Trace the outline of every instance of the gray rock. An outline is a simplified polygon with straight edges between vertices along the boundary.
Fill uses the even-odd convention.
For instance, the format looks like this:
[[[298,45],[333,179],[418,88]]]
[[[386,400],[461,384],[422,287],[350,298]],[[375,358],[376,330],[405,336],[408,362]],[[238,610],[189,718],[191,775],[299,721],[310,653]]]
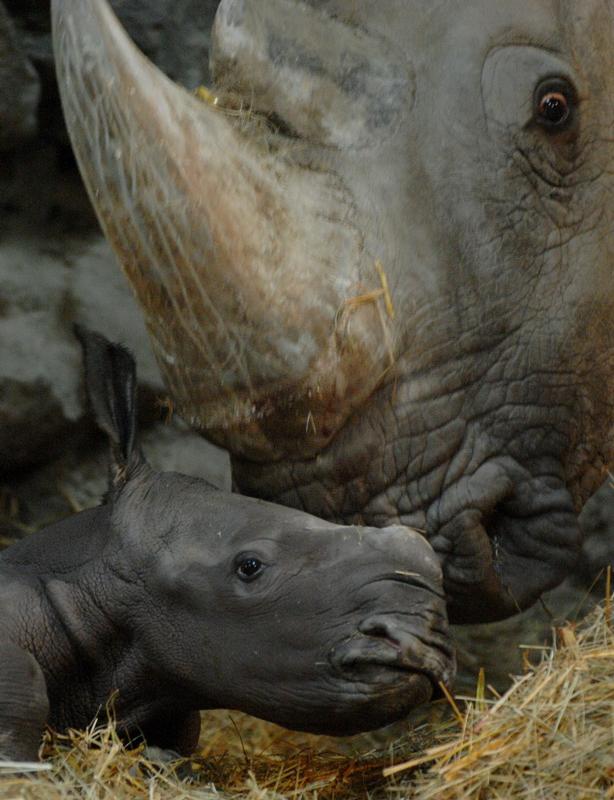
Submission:
[[[40,96],[40,84],[38,74],[27,56],[17,31],[2,2],[0,0],[0,150],[15,146],[23,140],[33,136],[37,127],[37,113]]]
[[[141,438],[143,450],[152,468],[162,471],[173,471],[203,479],[224,491],[232,491],[230,459],[227,451],[213,445],[191,430],[180,419],[174,419],[171,424],[158,424],[149,429]]]
[[[0,244],[0,472],[5,472],[48,460],[63,446],[62,435],[82,418],[84,410],[80,388],[82,377],[80,350],[72,331],[74,321],[110,333],[117,340],[129,345],[137,357],[143,382],[163,396],[164,390],[149,344],[143,321],[130,292],[105,242],[100,236],[66,239],[22,230],[3,235]]]
[[[78,453],[71,453],[38,471],[36,475],[22,483],[15,484],[15,492],[28,507],[28,522],[37,528],[75,512],[98,505],[108,488],[108,472],[109,454],[107,445],[98,438],[94,447],[90,446]],[[140,432],[140,440],[143,451],[148,461],[154,469],[173,471],[203,479],[220,489],[230,492],[231,486],[229,457],[227,452],[216,447],[188,429],[180,420],[174,419],[168,423],[158,423]],[[48,507],[55,502],[49,497],[41,504],[33,503],[32,497],[45,492],[44,487],[50,484],[60,490],[59,503],[56,497],[54,511],[50,520]]]
[[[174,80],[190,88],[209,81],[208,53],[210,40],[209,33],[219,0],[111,0],[111,4],[132,38],[143,52]],[[53,57],[50,33],[49,3],[38,0],[4,0],[9,12],[22,37],[26,53],[36,65],[46,82],[53,82]]]
[[[152,405],[156,396],[162,400],[166,395],[141,314],[105,240],[98,233],[91,235],[39,234],[28,227],[0,235],[0,474],[51,460],[66,447],[65,434],[82,423],[86,410],[81,389],[82,379],[81,351],[71,328],[77,322],[99,331],[128,346],[136,356],[142,388],[146,388],[145,401]],[[171,427],[161,426],[154,436],[145,435],[144,446],[154,466],[203,477],[221,488],[231,488],[227,455],[177,423]],[[149,416],[155,415],[155,409],[149,408]],[[101,469],[102,480],[107,473]]]

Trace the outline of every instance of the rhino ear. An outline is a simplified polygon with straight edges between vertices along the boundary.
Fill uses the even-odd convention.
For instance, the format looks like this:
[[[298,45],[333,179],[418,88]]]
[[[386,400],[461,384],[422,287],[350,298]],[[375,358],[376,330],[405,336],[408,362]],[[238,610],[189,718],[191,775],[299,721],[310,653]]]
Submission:
[[[113,458],[111,481],[113,487],[123,484],[133,469],[144,460],[136,444],[136,367],[134,359],[129,351],[120,345],[109,342],[105,337],[82,326],[75,325],[75,333],[79,340],[83,349],[86,384],[88,393],[98,426],[108,435],[111,442]]]

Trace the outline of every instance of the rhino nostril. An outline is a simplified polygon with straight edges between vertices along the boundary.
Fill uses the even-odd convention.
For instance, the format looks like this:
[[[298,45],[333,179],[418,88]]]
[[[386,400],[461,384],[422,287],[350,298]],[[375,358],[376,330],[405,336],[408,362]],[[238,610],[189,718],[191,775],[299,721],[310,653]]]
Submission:
[[[383,640],[397,649],[400,649],[401,645],[399,640],[395,635],[389,624],[382,620],[367,620],[359,625],[360,632],[366,635]]]

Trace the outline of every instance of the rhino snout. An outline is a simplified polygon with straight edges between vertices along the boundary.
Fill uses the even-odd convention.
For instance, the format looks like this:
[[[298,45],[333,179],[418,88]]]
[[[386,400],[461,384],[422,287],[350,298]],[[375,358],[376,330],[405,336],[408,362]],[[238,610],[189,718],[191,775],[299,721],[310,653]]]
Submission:
[[[370,552],[369,576],[360,591],[362,607],[369,607],[369,613],[358,617],[350,637],[336,646],[330,654],[330,664],[347,677],[361,681],[386,684],[412,676],[423,676],[421,690],[430,696],[440,690],[439,683],[450,685],[455,675],[455,654],[450,638],[441,566],[438,557],[427,540],[415,530],[400,524],[381,529],[368,529],[369,543],[375,550]]]
[[[360,633],[369,638],[377,651],[377,657],[384,664],[423,674],[430,679],[435,691],[439,691],[439,684],[451,685],[455,675],[455,653],[450,640],[445,617],[441,612],[433,611],[426,621],[420,618],[422,625],[408,625],[406,620],[396,615],[374,615],[365,619],[359,626]]]
[[[421,606],[420,608],[384,613],[371,614],[360,621],[354,634],[336,646],[330,653],[329,660],[334,669],[349,679],[366,683],[386,685],[394,681],[403,682],[406,678],[422,676],[421,691],[426,694],[425,700],[440,692],[440,683],[450,687],[456,674],[455,652],[449,634],[446,614],[443,606],[431,608]]]
[[[356,620],[354,629],[348,637],[335,645],[329,655],[329,662],[337,674],[350,681],[371,686],[374,693],[389,693],[393,684],[412,697],[411,706],[426,701],[441,691],[440,684],[452,685],[456,670],[455,653],[449,633],[445,597],[442,590],[440,569],[427,544],[420,536],[415,540],[427,562],[406,569],[403,561],[398,562],[398,567],[388,572],[381,571],[364,586],[361,606],[370,608]]]

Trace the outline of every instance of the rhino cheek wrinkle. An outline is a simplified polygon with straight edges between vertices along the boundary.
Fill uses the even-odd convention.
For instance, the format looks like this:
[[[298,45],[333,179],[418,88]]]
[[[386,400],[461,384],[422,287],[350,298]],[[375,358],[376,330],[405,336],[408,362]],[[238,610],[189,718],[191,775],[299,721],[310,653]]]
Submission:
[[[448,631],[441,571],[435,554],[425,538],[402,525],[379,529],[334,525],[300,511],[217,490],[201,479],[151,469],[138,449],[135,412],[136,370],[129,351],[81,328],[87,387],[98,424],[108,435],[112,451],[110,487],[104,503],[30,536],[0,553],[0,758],[35,759],[45,721],[58,730],[87,727],[116,690],[115,710],[121,734],[187,754],[197,746],[200,728],[199,708],[236,708],[293,728],[334,734],[351,733],[387,724],[429,699],[441,681],[451,683],[456,667]]]

